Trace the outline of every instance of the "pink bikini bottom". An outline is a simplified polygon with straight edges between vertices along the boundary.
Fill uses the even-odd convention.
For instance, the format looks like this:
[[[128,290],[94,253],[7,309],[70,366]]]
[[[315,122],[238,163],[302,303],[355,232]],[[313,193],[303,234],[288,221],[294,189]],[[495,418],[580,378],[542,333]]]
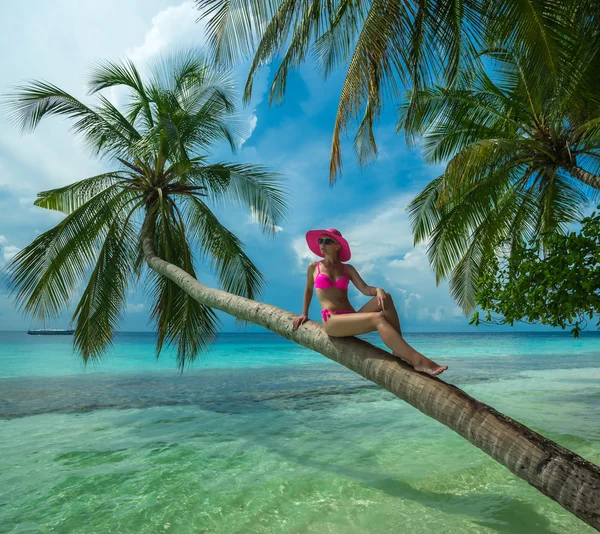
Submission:
[[[323,322],[326,322],[328,317],[330,317],[330,314],[334,314],[338,315],[345,314],[357,313],[353,310],[333,310],[323,309],[321,313],[322,315]]]

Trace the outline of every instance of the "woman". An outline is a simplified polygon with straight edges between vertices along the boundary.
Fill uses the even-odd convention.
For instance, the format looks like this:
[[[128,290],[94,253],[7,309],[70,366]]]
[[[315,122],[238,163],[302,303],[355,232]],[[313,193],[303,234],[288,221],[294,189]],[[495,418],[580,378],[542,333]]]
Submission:
[[[338,230],[332,228],[325,230],[311,230],[305,235],[310,250],[325,260],[311,263],[308,268],[302,315],[296,318],[293,323],[294,330],[308,320],[308,312],[314,288],[316,288],[322,311],[323,329],[328,336],[339,337],[359,335],[377,330],[386,346],[390,348],[394,355],[407,361],[418,371],[436,376],[448,368],[437,364],[420,353],[407,344],[402,337],[398,315],[390,295],[380,288],[367,286],[353,266],[344,264],[351,256],[349,245]],[[374,297],[357,312],[353,308],[348,299],[348,286],[350,281],[365,295]]]

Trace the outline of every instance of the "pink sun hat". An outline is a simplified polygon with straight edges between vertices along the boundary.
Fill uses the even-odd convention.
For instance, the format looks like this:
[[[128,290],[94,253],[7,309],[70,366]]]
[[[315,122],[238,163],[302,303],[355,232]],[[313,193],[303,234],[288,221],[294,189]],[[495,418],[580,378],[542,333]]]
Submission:
[[[306,233],[306,239],[309,249],[318,256],[325,257],[321,252],[317,239],[323,235],[327,235],[329,236],[341,245],[338,259],[342,262],[350,261],[351,255],[350,248],[348,242],[343,238],[341,233],[337,229],[331,228],[323,230],[311,230]]]

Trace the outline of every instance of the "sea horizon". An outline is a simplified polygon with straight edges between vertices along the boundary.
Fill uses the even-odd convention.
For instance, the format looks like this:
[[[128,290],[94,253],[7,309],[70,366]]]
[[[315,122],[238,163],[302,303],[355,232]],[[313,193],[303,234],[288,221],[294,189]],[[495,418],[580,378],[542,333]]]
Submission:
[[[506,334],[510,335],[515,334],[564,335],[571,337],[569,329],[562,330],[558,329],[551,329],[547,330],[515,330],[511,331],[491,330],[438,330],[434,331],[418,330],[403,330],[403,334],[476,334]],[[282,337],[280,334],[264,329],[264,332],[258,331],[244,332],[246,331],[221,331],[216,334],[257,334],[261,335],[265,334]],[[114,334],[153,334],[157,331],[149,330],[117,330]],[[33,330],[44,329],[32,327],[24,330],[0,330],[0,333],[18,333],[27,332],[27,330]],[[600,335],[600,330],[583,330],[578,336]],[[55,329],[66,330],[70,327],[63,328],[53,327],[47,329]]]

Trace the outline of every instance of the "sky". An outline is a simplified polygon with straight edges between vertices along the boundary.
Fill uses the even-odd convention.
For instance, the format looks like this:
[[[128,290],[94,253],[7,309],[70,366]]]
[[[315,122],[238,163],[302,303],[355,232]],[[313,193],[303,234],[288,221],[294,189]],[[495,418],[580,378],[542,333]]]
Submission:
[[[379,148],[378,159],[365,168],[359,168],[352,147],[352,129],[343,145],[343,175],[333,188],[328,183],[331,134],[344,72],[338,71],[326,81],[310,61],[290,76],[283,104],[268,106],[269,67],[258,76],[251,103],[239,111],[247,126],[247,139],[235,155],[225,146],[216,146],[210,160],[262,164],[281,174],[290,199],[290,212],[273,239],[263,235],[249,212],[239,209],[215,209],[221,221],[245,243],[246,251],[268,281],[259,300],[301,314],[307,264],[317,259],[307,248],[304,236],[309,229],[337,227],[352,246],[351,262],[369,285],[385,288],[393,297],[405,332],[475,331],[449,294],[447,282],[437,285],[427,259],[425,246],[414,247],[406,206],[444,168],[440,165],[426,165],[417,149],[409,149],[404,139],[395,133],[395,112],[391,106],[383,116],[376,132]],[[104,0],[100,2],[81,2],[77,0],[59,0],[11,3],[3,7],[3,31],[0,35],[0,48],[5,52],[0,77],[0,93],[5,94],[13,87],[30,79],[49,81],[91,105],[85,82],[90,69],[98,60],[130,58],[141,68],[172,50],[205,44],[204,28],[192,1],[146,0]],[[111,169],[110,164],[91,158],[63,118],[47,118],[33,133],[23,134],[9,121],[5,110],[0,110],[0,270],[22,248],[61,219],[61,214],[33,206],[37,192],[58,187]],[[151,331],[153,326],[149,321],[150,302],[141,285],[130,291],[120,331]],[[19,330],[41,326],[22,315],[4,285],[0,289],[0,330]],[[197,278],[206,285],[216,285],[215,278],[207,265],[199,265]],[[46,327],[67,328],[77,295],[64,315]],[[370,299],[351,286],[349,296],[356,308]],[[248,64],[237,65],[234,72],[241,92]],[[221,313],[222,331],[237,331],[234,319]],[[309,315],[314,321],[320,318],[318,302],[314,296]],[[506,327],[479,327],[480,330],[511,331]],[[517,330],[541,330],[523,324]],[[118,104],[119,94],[105,95]],[[250,326],[247,332],[263,331],[260,327]]]

